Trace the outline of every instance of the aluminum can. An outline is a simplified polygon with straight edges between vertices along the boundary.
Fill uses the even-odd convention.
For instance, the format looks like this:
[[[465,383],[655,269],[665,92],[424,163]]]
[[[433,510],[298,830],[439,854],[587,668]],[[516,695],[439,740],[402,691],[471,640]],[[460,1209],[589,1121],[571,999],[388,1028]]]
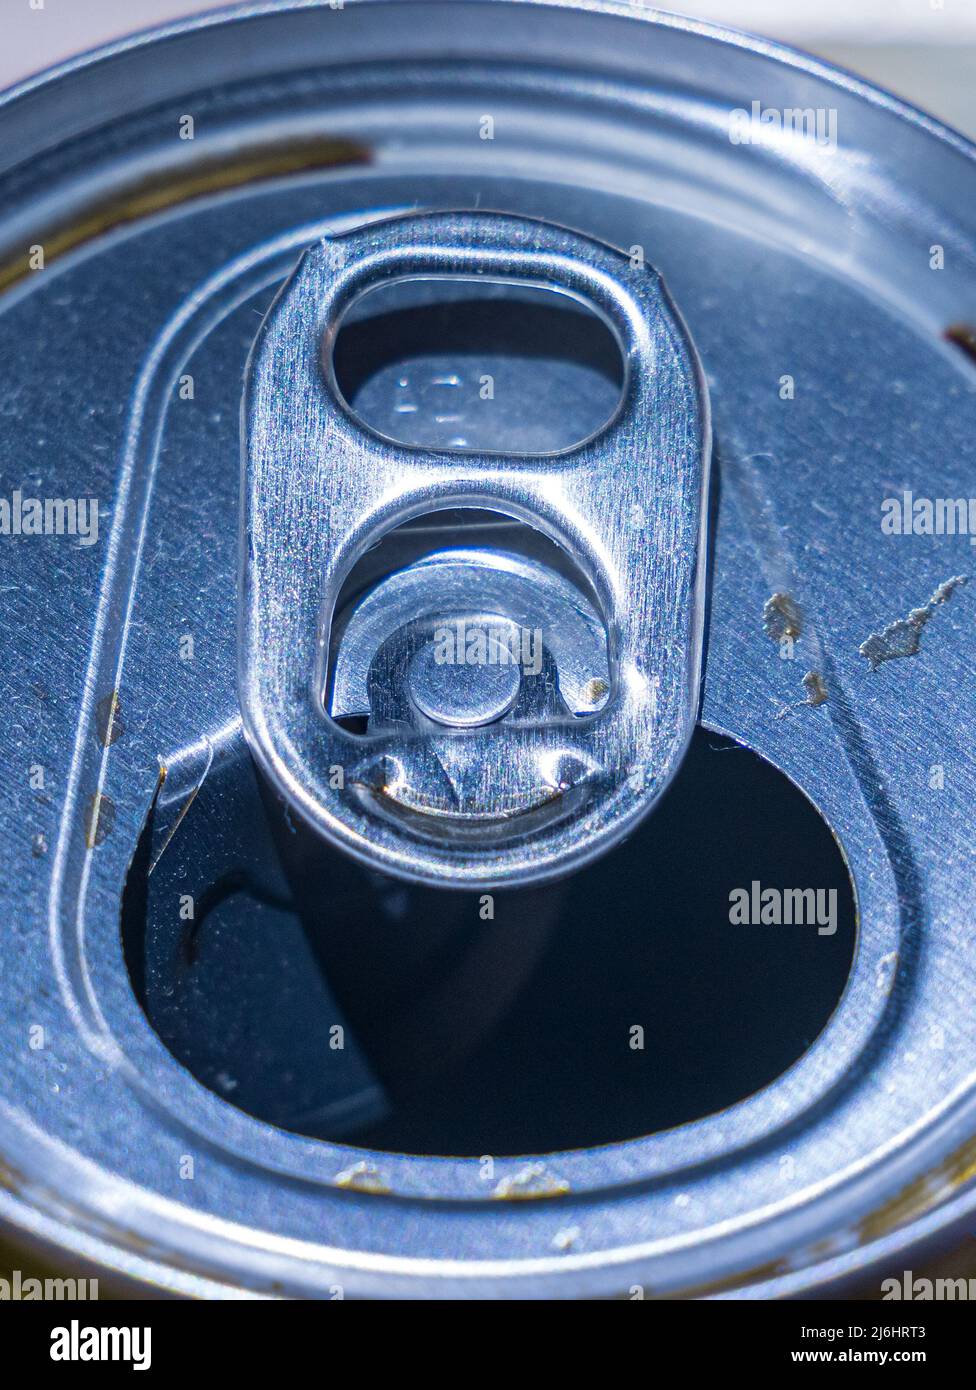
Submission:
[[[973,559],[976,536],[976,162],[969,142],[866,82],[774,44],[627,4],[450,0],[249,4],[117,44],[22,85],[0,101],[0,575],[1,929],[0,1220],[16,1240],[123,1282],[205,1297],[753,1298],[871,1292],[967,1238],[976,1201]]]

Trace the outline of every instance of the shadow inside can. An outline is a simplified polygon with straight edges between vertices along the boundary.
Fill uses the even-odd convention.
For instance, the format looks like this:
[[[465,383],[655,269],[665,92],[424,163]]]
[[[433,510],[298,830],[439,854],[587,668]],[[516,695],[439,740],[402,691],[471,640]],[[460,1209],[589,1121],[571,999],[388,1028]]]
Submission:
[[[149,877],[146,868],[171,828],[158,807],[130,871],[122,911],[123,944],[138,999],[168,1051],[206,1086],[247,1113],[301,1134],[402,1152],[503,1156],[599,1145],[664,1130],[730,1106],[776,1079],[811,1046],[839,1001],[851,968],[856,936],[855,896],[840,848],[816,809],[777,768],[730,740],[699,728],[671,788],[641,828],[606,857],[553,886],[483,894],[412,887],[361,867],[296,822],[259,780],[242,739],[222,752]]]

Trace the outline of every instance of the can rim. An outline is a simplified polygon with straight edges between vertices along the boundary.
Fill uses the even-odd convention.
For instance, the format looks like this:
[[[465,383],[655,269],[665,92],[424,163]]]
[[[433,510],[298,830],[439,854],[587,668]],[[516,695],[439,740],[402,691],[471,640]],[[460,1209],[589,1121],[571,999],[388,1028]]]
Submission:
[[[914,103],[897,96],[847,68],[816,57],[804,49],[745,30],[623,0],[492,0],[492,3],[583,12],[650,24],[693,34],[762,55],[811,74],[914,124],[976,161],[976,142]],[[125,37],[89,48],[76,56],[45,68],[0,91],[0,110],[58,80],[161,41],[261,17],[330,8],[327,0],[243,0],[210,11],[138,29]],[[415,0],[343,0],[351,6],[398,6]],[[429,5],[484,5],[486,0],[424,0]]]

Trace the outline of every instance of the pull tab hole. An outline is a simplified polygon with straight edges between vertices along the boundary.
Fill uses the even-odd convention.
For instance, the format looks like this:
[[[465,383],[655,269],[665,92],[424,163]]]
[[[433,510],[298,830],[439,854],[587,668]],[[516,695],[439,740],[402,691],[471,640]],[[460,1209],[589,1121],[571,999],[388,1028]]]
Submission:
[[[391,530],[358,560],[342,587],[333,610],[326,682],[321,694],[326,712],[350,734],[371,734],[393,722],[403,738],[418,709],[432,727],[475,728],[509,715],[521,723],[597,714],[611,698],[612,680],[606,624],[596,592],[570,556],[541,532],[506,514],[482,509],[454,508],[422,515]]]
[[[203,1085],[250,1115],[305,1136],[409,1154],[529,1155],[612,1143],[690,1123],[735,1105],[775,1081],[808,1051],[840,1003],[858,939],[855,894],[841,849],[820,813],[782,772],[731,740],[699,729],[673,785],[655,813],[612,854],[554,886],[492,894],[490,918],[479,895],[406,885],[363,868],[292,819],[259,782],[242,739],[210,771],[150,877],[151,851],[170,833],[150,820],[129,872],[122,907],[123,944],[136,995],[165,1046]],[[784,905],[789,893],[806,892],[810,911],[782,921],[731,906],[763,890]],[[196,907],[192,921],[182,920],[172,906],[188,893]],[[344,1029],[342,1051],[329,1044],[337,1023]]]
[[[368,428],[393,442],[418,448],[521,456],[562,452],[582,442],[603,428],[619,408],[624,382],[624,366],[617,338],[605,320],[588,304],[565,293],[519,281],[476,281],[447,277],[397,279],[368,290],[345,314],[332,349],[335,380],[346,405]]]

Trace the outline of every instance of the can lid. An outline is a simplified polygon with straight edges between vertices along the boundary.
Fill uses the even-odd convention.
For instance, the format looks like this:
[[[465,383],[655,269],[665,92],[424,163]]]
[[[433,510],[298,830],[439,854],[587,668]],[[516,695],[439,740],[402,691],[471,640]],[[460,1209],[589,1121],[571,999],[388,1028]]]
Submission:
[[[131,1274],[185,1292],[486,1294],[795,1293],[822,1288],[973,1220],[972,780],[965,737],[972,715],[972,325],[976,320],[976,165],[969,144],[895,100],[803,56],[691,22],[597,5],[395,3],[260,5],[83,61],[2,100],[8,138],[0,155],[0,347],[7,413],[0,443],[4,748],[15,770],[2,784],[4,968],[0,974],[2,1221]],[[322,714],[310,715],[295,749],[281,735],[301,701],[348,727],[378,709],[391,787],[398,750],[487,746],[510,730],[517,703],[491,724],[427,729],[420,719],[449,711],[413,667],[415,628],[441,615],[419,596],[467,584],[478,551],[476,616],[533,630],[557,610],[547,688],[593,768],[597,832],[612,841],[596,776],[608,764],[584,733],[613,718],[626,635],[607,630],[607,614],[641,612],[677,635],[658,664],[673,738],[658,767],[672,767],[694,699],[691,595],[700,549],[677,547],[678,588],[653,605],[608,583],[626,552],[642,576],[661,552],[652,525],[690,526],[691,511],[633,513],[648,553],[626,551],[637,444],[580,548],[548,493],[515,519],[550,521],[540,549],[521,545],[519,527],[430,536],[399,527],[400,565],[353,526],[341,566],[327,547],[291,589],[288,557],[252,528],[259,583],[270,573],[281,611],[246,660],[267,681],[245,697],[250,740],[288,781],[275,839],[241,728],[237,639],[241,384],[255,331],[306,247],[300,274],[334,284],[350,271],[327,257],[405,212],[504,208],[531,240],[567,223],[567,260],[606,275],[613,305],[643,294],[691,399],[690,337],[704,368],[714,435],[707,634],[698,717],[728,768],[758,755],[806,800],[848,867],[857,931],[762,922],[763,873],[729,882],[759,925],[731,923],[727,891],[704,910],[725,950],[726,987],[706,996],[674,922],[663,919],[643,845],[679,793],[694,747],[655,814],[609,856],[559,884],[500,895],[462,981],[445,966],[437,999],[453,998],[471,1039],[498,984],[538,977],[546,935],[568,920],[601,944],[565,1009],[573,1036],[604,987],[623,917],[648,929],[635,989],[656,969],[662,994],[691,996],[697,1039],[670,1051],[666,1010],[640,1004],[612,1036],[628,1084],[598,1092],[603,1112],[702,1073],[705,1038],[715,1078],[770,1035],[748,986],[792,947],[777,1010],[805,1021],[811,981],[831,962],[847,984],[755,1088],[675,1126],[634,1124],[590,1145],[533,1143],[485,1161],[363,1141],[406,1067],[393,1042],[381,1060],[315,956],[294,909],[295,888],[329,907],[332,946],[368,976],[373,1009],[404,1029],[371,968],[396,941],[404,995],[489,903],[363,872],[361,864],[424,858],[433,883],[450,858],[403,797],[381,822],[369,779],[361,808],[327,783],[310,798],[305,775],[323,776]],[[719,843],[740,843],[761,816],[771,854],[787,841],[769,784],[713,807],[688,879],[706,881]],[[296,554],[324,523],[322,497],[351,517],[320,456],[322,489],[262,494],[271,535],[287,521]],[[562,1053],[513,1041],[510,1076],[541,1115]],[[448,424],[413,443],[482,487],[489,469]],[[566,373],[544,453],[606,397]],[[292,801],[363,851],[311,858]],[[382,467],[388,451],[335,399],[333,427]],[[269,388],[268,415],[303,439],[309,422],[286,414],[302,392]],[[311,333],[266,366],[307,383]],[[705,442],[699,402],[695,448],[652,417],[651,434],[693,461]],[[406,488],[397,477],[369,514],[384,529]],[[463,706],[468,715],[506,707],[504,680]],[[479,888],[489,880],[481,820],[468,827]],[[636,819],[647,794],[623,782],[615,794]],[[338,394],[366,421],[370,385]],[[154,933],[120,942],[119,925],[147,920]],[[428,1040],[435,1059],[455,1042],[446,1028]],[[828,886],[801,878],[779,885],[795,895]],[[472,1086],[473,1136],[488,1093]],[[259,728],[266,690],[278,725]],[[507,382],[538,381],[520,359]],[[565,948],[560,983],[577,980]]]

